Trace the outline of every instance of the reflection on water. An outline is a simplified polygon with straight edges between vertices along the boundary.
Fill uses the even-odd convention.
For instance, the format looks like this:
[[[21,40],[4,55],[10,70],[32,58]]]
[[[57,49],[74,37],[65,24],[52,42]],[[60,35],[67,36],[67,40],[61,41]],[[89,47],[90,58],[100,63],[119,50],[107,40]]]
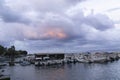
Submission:
[[[63,66],[57,66],[41,67],[36,67],[33,65],[29,66],[25,66],[25,67],[17,65],[18,66],[10,67],[6,67],[6,72],[7,70],[8,74],[9,72],[12,79],[13,80],[120,80],[120,61],[116,61],[116,62],[104,64],[89,64],[81,63],[71,64],[67,64]]]

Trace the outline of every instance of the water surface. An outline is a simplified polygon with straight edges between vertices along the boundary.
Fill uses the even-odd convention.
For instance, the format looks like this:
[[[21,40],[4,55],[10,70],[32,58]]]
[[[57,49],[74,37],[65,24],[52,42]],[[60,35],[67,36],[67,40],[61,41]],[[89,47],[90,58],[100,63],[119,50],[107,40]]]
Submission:
[[[115,62],[104,64],[93,64],[81,63],[71,64],[67,64],[63,66],[57,66],[41,67],[35,67],[34,65],[28,66],[23,66],[17,65],[13,67],[6,67],[6,73],[5,71],[6,75],[8,72],[11,77],[11,80],[120,80],[120,61],[115,61]]]

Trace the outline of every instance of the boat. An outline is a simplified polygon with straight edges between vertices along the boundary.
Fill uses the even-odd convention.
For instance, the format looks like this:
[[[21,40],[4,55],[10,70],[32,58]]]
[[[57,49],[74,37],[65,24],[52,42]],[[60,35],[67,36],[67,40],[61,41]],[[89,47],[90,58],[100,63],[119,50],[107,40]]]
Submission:
[[[20,63],[21,66],[25,66],[30,65],[30,63],[26,61],[24,61]]]
[[[0,66],[6,66],[8,64],[4,63],[0,63]]]

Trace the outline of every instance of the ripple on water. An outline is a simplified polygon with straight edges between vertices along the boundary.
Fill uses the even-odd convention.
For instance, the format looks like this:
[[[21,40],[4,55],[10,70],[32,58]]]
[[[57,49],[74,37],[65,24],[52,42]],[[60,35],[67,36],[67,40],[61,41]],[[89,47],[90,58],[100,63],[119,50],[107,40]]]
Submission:
[[[88,64],[84,63],[68,64],[63,66],[59,66],[43,67],[36,67],[33,65],[29,66],[25,66],[25,67],[19,65],[12,67],[6,67],[5,70],[6,68],[6,73],[9,73],[11,77],[11,80],[120,80],[120,61],[116,61],[112,63],[102,64]]]

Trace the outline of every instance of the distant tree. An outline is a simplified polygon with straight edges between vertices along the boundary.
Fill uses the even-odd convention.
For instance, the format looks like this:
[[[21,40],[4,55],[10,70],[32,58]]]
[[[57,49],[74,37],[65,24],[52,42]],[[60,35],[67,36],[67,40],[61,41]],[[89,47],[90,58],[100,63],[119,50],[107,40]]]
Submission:
[[[22,56],[20,55],[26,56],[27,55],[27,51],[23,50],[15,50],[15,46],[11,46],[10,48],[4,48],[1,44],[0,47],[0,55],[9,56],[9,58],[17,56]]]
[[[1,44],[0,46],[0,55],[4,54],[5,50],[5,49]]]
[[[17,55],[27,55],[27,51],[19,50],[18,52],[17,50]]]
[[[15,48],[16,47],[12,46],[11,47],[7,49],[6,55],[7,55],[11,56],[15,54]]]
[[[22,55],[27,55],[27,51],[22,51]]]

